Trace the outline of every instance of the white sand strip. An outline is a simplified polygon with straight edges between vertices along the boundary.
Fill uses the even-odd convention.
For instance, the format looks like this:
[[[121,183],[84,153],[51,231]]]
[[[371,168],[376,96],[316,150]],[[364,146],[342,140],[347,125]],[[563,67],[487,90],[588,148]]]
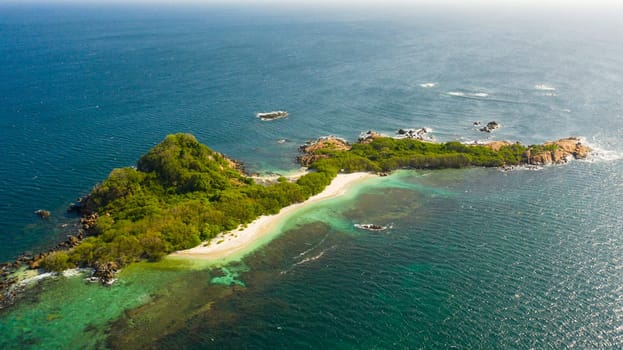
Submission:
[[[266,216],[261,216],[242,230],[235,230],[222,233],[209,241],[199,246],[186,250],[174,252],[170,256],[212,260],[219,260],[240,252],[265,235],[272,232],[283,220],[291,216],[296,210],[320,201],[340,196],[346,193],[349,188],[356,183],[376,175],[368,173],[353,173],[351,174],[339,174],[325,190],[318,194],[301,203],[294,204],[281,209],[278,214]]]

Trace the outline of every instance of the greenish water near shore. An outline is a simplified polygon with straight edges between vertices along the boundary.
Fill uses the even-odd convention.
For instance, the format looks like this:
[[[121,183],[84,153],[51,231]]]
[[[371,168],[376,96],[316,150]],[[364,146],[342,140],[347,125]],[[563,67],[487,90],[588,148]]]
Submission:
[[[349,194],[304,208],[283,223],[277,236],[240,260],[215,268],[183,268],[178,262],[133,265],[121,273],[119,283],[110,288],[84,284],[81,278],[44,281],[36,295],[3,315],[4,344],[49,344],[78,348],[75,344],[104,345],[114,348],[237,348],[241,347],[306,348],[433,347],[456,346],[513,347],[567,346],[572,343],[601,346],[616,345],[623,318],[615,289],[603,294],[604,283],[618,277],[623,282],[616,242],[623,223],[613,219],[613,202],[622,195],[623,187],[601,182],[577,183],[578,177],[597,177],[620,163],[577,162],[561,167],[549,167],[539,171],[504,171],[477,169],[425,172],[402,171],[386,178],[374,178],[355,187]],[[392,225],[388,231],[376,232],[358,230],[352,225],[364,222]],[[609,188],[599,208],[585,207],[583,199]],[[86,340],[79,335],[86,330],[93,335]],[[577,332],[588,334],[588,338],[579,338]],[[597,208],[601,215],[589,215]],[[576,321],[567,324],[567,315]],[[62,294],[63,305],[56,302]]]
[[[345,202],[353,201],[360,192],[379,182],[378,178],[372,178],[351,187],[350,191],[342,196],[302,207],[277,224],[273,230],[256,241],[241,253],[218,261],[204,261],[200,259],[168,258],[156,263],[135,263],[125,268],[119,273],[117,282],[111,288],[85,282],[83,272],[67,277],[60,275],[44,279],[28,288],[17,306],[1,313],[0,332],[4,335],[0,340],[0,346],[12,347],[20,344],[25,347],[40,348],[93,348],[106,347],[106,339],[109,323],[127,314],[128,310],[146,310],[160,313],[155,315],[147,315],[143,322],[152,322],[160,318],[168,327],[177,319],[181,322],[191,317],[199,310],[207,311],[212,302],[209,297],[228,296],[230,287],[247,287],[240,276],[251,269],[242,261],[245,256],[263,248],[280,235],[302,225],[317,222],[319,216],[331,211]],[[152,338],[136,337],[142,341]],[[154,336],[162,336],[158,331]],[[68,302],[59,303],[60,299]],[[187,308],[179,309],[184,304]]]

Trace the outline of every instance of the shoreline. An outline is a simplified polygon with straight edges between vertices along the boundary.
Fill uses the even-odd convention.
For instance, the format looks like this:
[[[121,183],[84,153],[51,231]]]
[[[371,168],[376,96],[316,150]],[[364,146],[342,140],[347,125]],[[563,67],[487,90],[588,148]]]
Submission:
[[[349,174],[338,174],[336,178],[320,193],[311,197],[304,202],[298,203],[282,208],[277,214],[261,216],[241,230],[237,229],[221,233],[207,242],[203,242],[200,246],[171,253],[167,257],[177,258],[194,259],[208,261],[216,261],[232,257],[250,247],[259,240],[275,230],[277,226],[299,209],[321,201],[338,197],[344,195],[353,185],[362,181],[377,176],[371,173],[358,172]]]

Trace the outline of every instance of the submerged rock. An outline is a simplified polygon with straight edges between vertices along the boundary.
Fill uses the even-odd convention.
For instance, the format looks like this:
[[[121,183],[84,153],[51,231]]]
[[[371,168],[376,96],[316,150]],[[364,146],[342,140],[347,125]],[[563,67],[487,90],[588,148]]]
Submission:
[[[42,218],[49,218],[51,216],[51,212],[47,210],[39,209],[35,211],[34,210],[34,215],[35,214]]]

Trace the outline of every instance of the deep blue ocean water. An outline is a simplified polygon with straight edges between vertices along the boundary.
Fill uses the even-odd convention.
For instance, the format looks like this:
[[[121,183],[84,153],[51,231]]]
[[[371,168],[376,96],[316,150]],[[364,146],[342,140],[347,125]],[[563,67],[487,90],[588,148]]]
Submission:
[[[142,333],[126,325],[171,317],[164,304],[190,300],[183,311],[194,316],[178,320],[180,326],[158,336],[159,347],[188,346],[311,348],[444,348],[452,346],[474,348],[615,348],[623,346],[621,249],[623,178],[623,62],[622,31],[613,16],[567,16],[564,12],[540,13],[411,11],[397,15],[340,11],[333,12],[224,7],[190,8],[0,5],[0,261],[10,260],[23,252],[48,248],[70,231],[76,220],[65,213],[67,206],[117,167],[128,166],[169,133],[190,132],[207,145],[245,163],[254,172],[293,171],[298,143],[330,133],[354,141],[360,132],[371,129],[390,134],[401,127],[430,127],[436,140],[512,140],[529,144],[579,135],[599,150],[593,160],[535,171],[502,172],[480,169],[399,175],[385,184],[372,184],[331,210],[331,204],[247,259],[241,274],[245,290],[207,284],[188,286],[201,273],[207,281],[216,271],[180,273],[117,287],[115,295],[128,301],[116,307],[131,313],[111,314],[91,328],[109,336],[108,346],[121,347]],[[71,312],[52,305],[56,294],[45,294],[2,316],[3,344],[42,344],[37,339],[48,322],[70,322],[83,301],[76,299]],[[375,217],[396,226],[388,235],[362,235],[352,230],[352,223]],[[282,109],[290,112],[288,119],[262,123],[254,113]],[[502,128],[489,135],[476,131],[472,122],[500,121]],[[317,250],[304,265],[291,260],[309,244]],[[60,293],[74,282],[48,282],[47,288]],[[50,220],[40,220],[32,211],[43,208],[53,211]],[[48,332],[49,347],[69,345]],[[177,295],[176,283],[186,285],[185,294]],[[192,314],[212,304],[212,313]],[[137,292],[136,283],[150,285]],[[90,291],[106,299],[106,292]],[[321,213],[340,212],[337,218]]]

